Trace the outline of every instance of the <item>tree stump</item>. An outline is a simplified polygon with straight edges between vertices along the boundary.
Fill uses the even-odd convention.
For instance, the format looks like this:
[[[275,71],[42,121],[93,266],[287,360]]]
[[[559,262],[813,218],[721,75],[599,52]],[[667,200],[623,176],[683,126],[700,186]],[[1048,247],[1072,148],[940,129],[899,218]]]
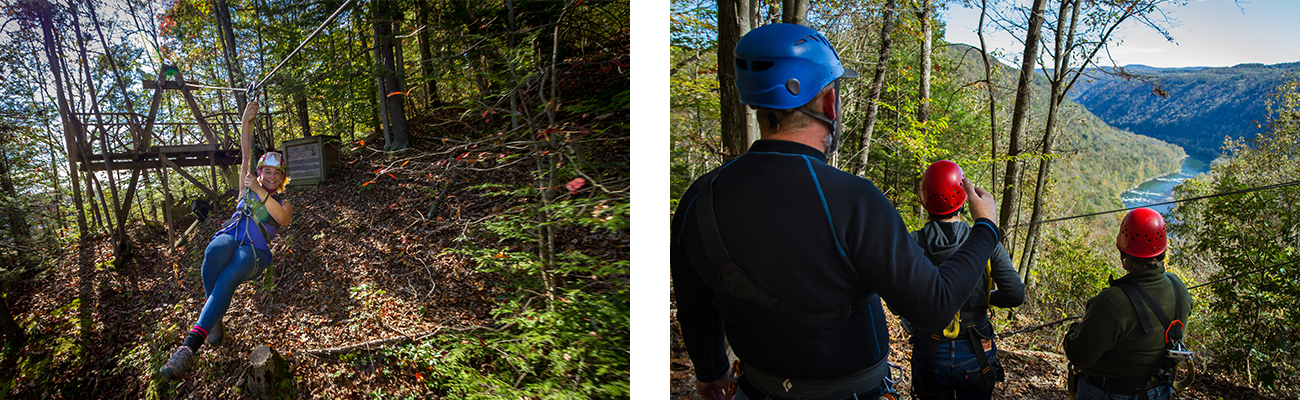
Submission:
[[[250,354],[248,358],[247,376],[242,387],[248,395],[260,399],[276,399],[291,398],[293,390],[293,378],[287,361],[276,351],[265,345],[261,345],[255,348]]]

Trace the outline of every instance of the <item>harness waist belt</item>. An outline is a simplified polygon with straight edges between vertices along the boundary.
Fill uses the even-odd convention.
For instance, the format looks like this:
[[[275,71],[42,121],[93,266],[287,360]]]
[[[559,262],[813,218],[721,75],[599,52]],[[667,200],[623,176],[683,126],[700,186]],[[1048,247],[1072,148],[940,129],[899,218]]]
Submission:
[[[1139,392],[1144,392],[1163,385],[1170,385],[1171,383],[1157,374],[1139,378],[1127,379],[1121,379],[1087,375],[1083,375],[1084,380],[1093,386],[1102,389],[1108,393],[1120,395],[1133,395]]]
[[[818,380],[796,380],[786,379],[762,372],[746,364],[743,369],[742,381],[751,385],[756,389],[765,393],[751,395],[750,398],[762,398],[764,394],[769,394],[779,397],[787,397],[805,399],[839,399],[850,398],[857,394],[878,388],[888,376],[889,368],[886,356],[874,365],[855,373],[837,378]]]

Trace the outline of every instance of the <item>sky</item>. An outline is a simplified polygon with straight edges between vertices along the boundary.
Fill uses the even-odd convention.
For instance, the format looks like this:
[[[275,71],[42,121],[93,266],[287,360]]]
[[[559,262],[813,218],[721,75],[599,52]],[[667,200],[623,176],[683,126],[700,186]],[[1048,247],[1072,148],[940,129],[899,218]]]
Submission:
[[[1110,49],[1117,65],[1139,64],[1156,67],[1185,67],[1198,66],[1223,67],[1246,63],[1274,64],[1300,61],[1300,40],[1295,40],[1300,26],[1300,0],[1191,0],[1184,6],[1167,8],[1166,13],[1174,22],[1168,29],[1175,42],[1171,43],[1149,27],[1129,21],[1117,32],[1117,37],[1123,41]],[[947,24],[946,39],[952,43],[963,43],[979,46],[979,40],[976,31],[979,18],[979,9],[964,9],[954,5],[941,16]],[[990,48],[1000,48],[1003,54],[1023,53],[1023,46],[1007,35],[996,36],[987,33]],[[1027,4],[1028,0],[1017,0]]]

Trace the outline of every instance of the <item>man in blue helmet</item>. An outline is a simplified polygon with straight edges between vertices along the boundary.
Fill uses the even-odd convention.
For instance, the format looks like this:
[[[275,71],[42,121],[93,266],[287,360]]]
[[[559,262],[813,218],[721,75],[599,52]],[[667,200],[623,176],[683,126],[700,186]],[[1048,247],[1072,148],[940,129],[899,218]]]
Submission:
[[[696,372],[697,388],[705,399],[753,398],[858,399],[893,398],[888,379],[889,338],[881,298],[917,326],[941,330],[975,289],[997,244],[996,209],[992,195],[962,180],[976,222],[966,242],[939,266],[933,265],[912,239],[896,209],[870,181],[827,165],[827,156],[838,146],[841,116],[837,79],[858,76],[844,67],[824,35],[801,25],[773,24],[751,30],[736,44],[737,84],[742,102],[756,109],[762,137],[743,156],[702,176],[684,193],[672,221],[671,268],[678,320]],[[727,342],[740,360],[738,371],[728,363]]]

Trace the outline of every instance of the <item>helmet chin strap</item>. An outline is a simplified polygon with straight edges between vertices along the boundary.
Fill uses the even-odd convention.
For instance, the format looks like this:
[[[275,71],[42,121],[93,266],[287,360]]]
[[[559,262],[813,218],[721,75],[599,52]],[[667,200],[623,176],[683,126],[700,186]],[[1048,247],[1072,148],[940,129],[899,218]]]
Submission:
[[[840,129],[840,124],[821,113],[814,110],[806,104],[805,105],[795,108],[795,110],[806,114],[814,118],[822,121],[828,123],[831,129],[828,140],[826,142],[826,149],[825,153],[828,155],[835,152],[839,145]]]

